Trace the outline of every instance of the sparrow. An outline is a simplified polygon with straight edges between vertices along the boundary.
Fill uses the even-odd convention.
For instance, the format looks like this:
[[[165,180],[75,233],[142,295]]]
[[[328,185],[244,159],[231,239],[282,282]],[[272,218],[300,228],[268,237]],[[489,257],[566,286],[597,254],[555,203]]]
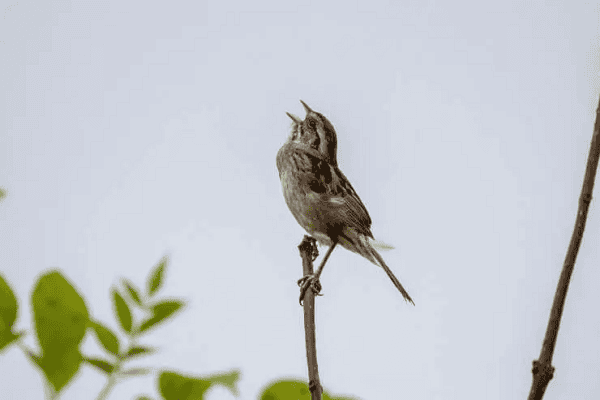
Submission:
[[[291,132],[287,140],[277,153],[276,162],[286,204],[300,226],[320,244],[330,246],[315,274],[305,276],[299,280],[301,305],[305,293],[310,288],[318,295],[321,288],[319,279],[325,265],[334,248],[339,244],[343,247],[362,256],[374,264],[382,267],[407,302],[414,303],[409,295],[375,248],[393,248],[375,240],[370,228],[372,223],[368,211],[349,181],[339,168],[337,160],[337,134],[331,122],[320,113],[313,110],[304,102],[300,100],[306,112],[304,121],[294,114],[286,113],[292,120]]]

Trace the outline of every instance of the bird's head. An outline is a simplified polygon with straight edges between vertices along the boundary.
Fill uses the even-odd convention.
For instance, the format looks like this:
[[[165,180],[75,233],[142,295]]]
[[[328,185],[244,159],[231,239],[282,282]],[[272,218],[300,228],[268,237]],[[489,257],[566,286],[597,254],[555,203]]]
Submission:
[[[326,117],[310,108],[307,104],[300,100],[306,111],[306,115],[304,121],[295,115],[290,113],[285,113],[293,120],[292,129],[289,140],[306,144],[318,151],[326,161],[333,165],[337,165],[337,138],[335,130],[332,124]]]

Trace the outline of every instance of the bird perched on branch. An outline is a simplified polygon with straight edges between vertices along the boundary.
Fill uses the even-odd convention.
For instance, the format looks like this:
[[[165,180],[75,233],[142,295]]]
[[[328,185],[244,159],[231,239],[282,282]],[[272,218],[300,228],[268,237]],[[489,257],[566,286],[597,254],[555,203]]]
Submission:
[[[376,265],[382,267],[406,301],[414,303],[409,295],[373,246],[392,248],[374,240],[370,227],[372,222],[367,210],[349,181],[337,166],[337,138],[335,130],[330,121],[320,113],[313,111],[306,103],[301,102],[307,113],[304,121],[294,114],[286,113],[292,120],[291,134],[278,152],[276,161],[285,200],[292,214],[300,225],[321,244],[330,246],[316,272],[297,281],[301,287],[300,302],[309,288],[318,294],[320,290],[319,278],[326,262],[337,244],[364,257]]]

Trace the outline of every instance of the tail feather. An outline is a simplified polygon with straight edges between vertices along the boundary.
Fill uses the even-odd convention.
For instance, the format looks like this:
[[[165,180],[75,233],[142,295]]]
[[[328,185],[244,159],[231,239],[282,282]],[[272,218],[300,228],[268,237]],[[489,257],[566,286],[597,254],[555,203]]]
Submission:
[[[391,245],[384,242],[379,241],[374,239],[371,239],[370,242],[374,249],[382,251],[385,251],[394,249],[395,247]]]
[[[396,277],[391,270],[386,264],[383,259],[375,249],[371,247],[371,253],[377,260],[379,265],[383,268],[386,273],[403,296],[405,300],[415,305],[414,302],[408,293],[403,287],[399,280]]]
[[[406,301],[412,303],[414,306],[414,302],[408,293],[377,251],[376,248],[383,250],[388,250],[394,247],[381,242],[377,241],[363,234],[361,234],[353,230],[346,230],[340,240],[340,244],[347,249],[363,256],[374,264],[383,268],[386,273],[403,296]]]

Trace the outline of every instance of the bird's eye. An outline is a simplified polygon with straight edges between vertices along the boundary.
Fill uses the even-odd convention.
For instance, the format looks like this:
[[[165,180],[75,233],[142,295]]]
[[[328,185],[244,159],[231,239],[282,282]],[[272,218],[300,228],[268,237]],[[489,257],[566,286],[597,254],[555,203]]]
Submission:
[[[309,121],[309,126],[314,129],[316,126],[316,121],[312,119],[310,120]]]

